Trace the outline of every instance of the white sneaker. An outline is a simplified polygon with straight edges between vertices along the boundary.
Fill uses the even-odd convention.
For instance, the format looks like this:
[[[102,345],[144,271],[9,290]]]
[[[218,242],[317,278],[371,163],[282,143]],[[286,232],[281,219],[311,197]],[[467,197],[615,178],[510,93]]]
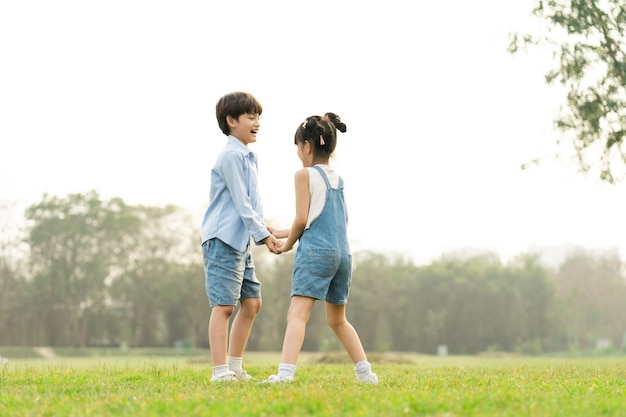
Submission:
[[[235,373],[231,371],[227,371],[218,375],[213,374],[210,380],[212,382],[234,382],[238,381],[238,380]]]
[[[374,385],[379,383],[378,378],[376,374],[372,373],[366,376],[358,376],[357,374],[357,382],[362,383],[368,384],[372,384]]]
[[[236,379],[240,381],[248,381],[252,379],[252,378],[246,371],[242,369],[242,370],[238,372],[234,372]]]
[[[294,380],[293,376],[277,375],[270,375],[267,380],[263,381],[263,383],[275,384],[278,383],[289,383],[294,381]]]

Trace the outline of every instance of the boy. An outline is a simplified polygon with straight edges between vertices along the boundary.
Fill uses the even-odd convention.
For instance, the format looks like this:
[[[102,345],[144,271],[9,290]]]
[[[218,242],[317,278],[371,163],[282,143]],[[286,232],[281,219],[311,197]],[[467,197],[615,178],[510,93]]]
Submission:
[[[249,380],[250,376],[242,367],[242,358],[255,318],[261,307],[261,284],[256,278],[254,265],[250,252],[250,239],[254,239],[256,245],[265,244],[271,252],[278,253],[279,243],[263,223],[263,211],[257,185],[257,159],[255,154],[248,149],[248,144],[256,142],[262,106],[250,93],[234,92],[221,97],[216,106],[216,116],[220,129],[227,137],[227,141],[211,172],[210,202],[202,222],[202,246],[205,274],[205,285],[211,311],[208,332],[213,368],[212,382]],[[240,308],[233,321],[229,336],[228,323],[238,301]]]

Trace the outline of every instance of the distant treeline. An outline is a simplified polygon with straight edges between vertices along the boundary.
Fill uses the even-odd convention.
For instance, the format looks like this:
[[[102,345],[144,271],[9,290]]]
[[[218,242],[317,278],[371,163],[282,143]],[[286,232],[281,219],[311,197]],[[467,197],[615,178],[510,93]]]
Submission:
[[[187,211],[174,206],[161,207],[129,206],[120,199],[102,200],[96,191],[62,197],[47,196],[24,212],[27,227],[18,234],[0,240],[0,345],[47,346],[123,346],[144,347],[175,346],[208,347],[207,325],[210,312],[205,292],[198,226]],[[491,350],[535,354],[605,346],[622,349],[626,332],[626,289],[623,264],[618,254],[594,255],[582,250],[572,252],[557,269],[543,266],[536,255],[524,254],[504,265],[496,255],[488,253],[468,258],[444,256],[428,265],[417,265],[405,259],[368,252],[354,253],[353,283],[348,306],[349,317],[368,351],[407,351],[435,354],[439,345],[446,345],[450,354],[470,354]],[[248,349],[274,352],[281,349],[289,300],[293,254],[274,256],[261,247],[254,250],[257,274],[263,285],[263,307],[255,323]],[[307,331],[304,351],[341,349],[325,322],[323,302],[316,303]]]

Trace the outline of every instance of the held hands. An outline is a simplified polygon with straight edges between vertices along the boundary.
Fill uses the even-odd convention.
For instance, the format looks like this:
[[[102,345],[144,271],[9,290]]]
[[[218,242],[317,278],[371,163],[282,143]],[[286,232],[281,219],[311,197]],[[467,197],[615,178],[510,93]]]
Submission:
[[[293,247],[293,245],[289,245],[284,243],[285,242],[280,242],[279,253],[284,253],[290,251]]]
[[[293,245],[288,245],[277,239],[283,239],[287,238],[289,233],[289,229],[277,229],[270,226],[267,226],[268,231],[272,234],[264,241],[271,253],[279,254],[290,251],[293,247]]]
[[[282,242],[277,239],[273,234],[269,234],[271,235],[266,238],[265,238],[263,242],[267,247],[269,251],[275,254],[281,254],[280,247],[282,246]]]

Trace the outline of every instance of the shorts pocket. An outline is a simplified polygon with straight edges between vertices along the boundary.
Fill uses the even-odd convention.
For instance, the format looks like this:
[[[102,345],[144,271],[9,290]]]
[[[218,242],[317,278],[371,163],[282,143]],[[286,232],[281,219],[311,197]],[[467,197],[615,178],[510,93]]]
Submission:
[[[308,264],[309,274],[316,277],[325,278],[331,277],[334,275],[337,268],[336,263],[335,249],[308,248]]]

